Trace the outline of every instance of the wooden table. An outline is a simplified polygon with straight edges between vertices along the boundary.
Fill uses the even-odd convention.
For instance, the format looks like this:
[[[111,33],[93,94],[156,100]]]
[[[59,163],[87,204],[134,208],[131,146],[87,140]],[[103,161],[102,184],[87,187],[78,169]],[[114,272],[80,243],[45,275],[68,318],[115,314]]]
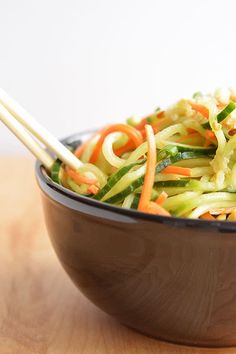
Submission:
[[[0,161],[1,168],[0,179],[0,318],[0,354],[107,354],[167,354],[236,353],[236,349],[203,349],[183,347],[160,342],[137,333],[121,325],[90,303],[75,287],[65,273],[59,263],[50,244],[44,224],[39,193],[34,178],[33,161],[22,157],[10,156],[1,156]]]

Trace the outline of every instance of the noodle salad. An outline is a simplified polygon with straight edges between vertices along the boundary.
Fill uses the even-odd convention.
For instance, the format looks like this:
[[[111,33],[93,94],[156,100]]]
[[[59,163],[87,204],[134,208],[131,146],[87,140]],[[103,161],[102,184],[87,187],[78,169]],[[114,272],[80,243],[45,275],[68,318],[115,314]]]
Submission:
[[[54,163],[51,173],[51,177],[53,181],[81,195],[123,208],[129,208],[148,213],[159,215],[212,220],[219,220],[236,221],[236,92],[230,89],[219,89],[213,94],[195,93],[191,99],[182,99],[165,110],[159,108],[149,115],[138,121],[133,118],[127,119],[126,123],[115,124],[107,126],[96,132],[86,141],[75,148],[74,153],[84,164],[76,171],[57,160]]]

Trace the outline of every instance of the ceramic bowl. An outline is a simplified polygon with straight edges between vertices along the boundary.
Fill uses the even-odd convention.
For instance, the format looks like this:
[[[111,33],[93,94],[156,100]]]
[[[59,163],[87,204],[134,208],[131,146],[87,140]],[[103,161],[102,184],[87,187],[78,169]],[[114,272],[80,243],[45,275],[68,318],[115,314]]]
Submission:
[[[123,209],[78,195],[52,182],[38,161],[36,167],[36,177],[41,191],[46,223],[52,244],[62,265],[77,287],[96,305],[122,323],[145,334],[159,339],[176,343],[201,346],[229,346],[236,345],[236,223],[198,220],[150,215],[132,210]],[[89,133],[81,133],[65,139],[66,144],[87,139]]]

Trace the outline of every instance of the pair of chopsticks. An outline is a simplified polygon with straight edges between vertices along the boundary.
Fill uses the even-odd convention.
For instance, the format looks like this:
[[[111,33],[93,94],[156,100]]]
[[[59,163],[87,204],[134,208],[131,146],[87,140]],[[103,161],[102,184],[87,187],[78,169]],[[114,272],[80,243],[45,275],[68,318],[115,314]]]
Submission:
[[[38,159],[40,160],[47,170],[51,170],[54,160],[50,154],[46,152],[36,140],[36,139],[45,145],[49,151],[54,153],[56,157],[75,170],[82,166],[82,162],[61,143],[49,132],[41,125],[23,108],[3,90],[0,87],[0,119],[15,135],[34,155]]]

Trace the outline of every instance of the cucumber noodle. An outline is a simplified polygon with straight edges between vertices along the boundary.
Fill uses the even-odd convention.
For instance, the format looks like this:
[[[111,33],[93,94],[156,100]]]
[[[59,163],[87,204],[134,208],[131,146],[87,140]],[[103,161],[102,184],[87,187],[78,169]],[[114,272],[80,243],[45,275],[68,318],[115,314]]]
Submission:
[[[51,177],[54,181],[79,194],[124,208],[138,209],[139,202],[148,163],[148,145],[145,134],[145,125],[151,125],[155,134],[157,160],[155,172],[155,176],[150,203],[162,201],[161,207],[165,209],[171,216],[203,219],[236,221],[236,102],[236,94],[229,88],[227,98],[224,90],[217,90],[215,94],[195,94],[192,99],[182,99],[175,104],[163,111],[158,110],[139,121],[129,118],[126,124],[118,124],[115,130],[116,124],[105,134],[106,128],[97,133],[86,143],[78,156],[84,164],[76,173],[84,178],[80,184],[60,161],[56,161],[52,169]],[[164,200],[158,198],[162,192],[166,192]],[[141,142],[137,144],[137,135]],[[96,183],[92,183],[95,179]]]

